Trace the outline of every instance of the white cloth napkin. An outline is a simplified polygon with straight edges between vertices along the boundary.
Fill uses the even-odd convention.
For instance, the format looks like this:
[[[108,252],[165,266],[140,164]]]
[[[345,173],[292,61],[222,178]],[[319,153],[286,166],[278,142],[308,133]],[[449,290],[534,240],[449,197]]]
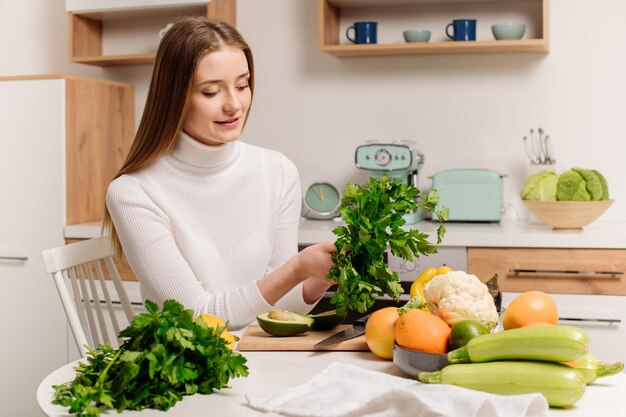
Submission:
[[[276,413],[291,417],[354,417],[358,416],[379,417],[516,417],[547,417],[548,406],[546,399],[540,394],[531,394],[507,396],[496,395],[443,384],[423,384],[415,380],[398,377],[348,364],[340,363],[332,363],[306,383],[264,398],[245,396],[249,406],[260,411]]]

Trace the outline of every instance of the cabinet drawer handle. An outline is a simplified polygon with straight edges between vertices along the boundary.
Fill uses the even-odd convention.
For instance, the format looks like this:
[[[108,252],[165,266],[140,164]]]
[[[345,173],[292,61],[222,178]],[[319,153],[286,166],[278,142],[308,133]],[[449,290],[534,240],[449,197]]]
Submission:
[[[616,323],[621,323],[621,319],[614,319],[592,318],[575,318],[559,317],[559,321],[565,321],[586,322],[592,322],[607,323],[611,324]]]
[[[0,254],[0,260],[12,260],[23,261],[27,261],[29,257],[25,256],[1,256]]]
[[[587,275],[608,276],[614,278],[616,278],[625,273],[622,271],[589,271],[567,270],[551,270],[529,269],[509,269],[510,273],[519,274],[523,273],[526,274],[556,274],[579,275]]]

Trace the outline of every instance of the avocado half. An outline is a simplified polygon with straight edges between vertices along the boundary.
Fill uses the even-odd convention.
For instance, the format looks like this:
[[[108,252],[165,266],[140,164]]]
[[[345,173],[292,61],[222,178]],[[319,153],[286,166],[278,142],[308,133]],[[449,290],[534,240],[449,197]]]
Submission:
[[[308,316],[293,312],[288,312],[293,318],[293,320],[279,320],[268,317],[269,312],[263,312],[265,313],[258,314],[256,318],[259,325],[266,333],[276,336],[294,336],[305,332],[311,329],[314,319]]]
[[[312,326],[313,330],[330,330],[334,328],[340,324],[345,320],[347,314],[345,313],[342,315],[337,314],[336,310],[331,310],[312,315],[309,315],[314,321]]]

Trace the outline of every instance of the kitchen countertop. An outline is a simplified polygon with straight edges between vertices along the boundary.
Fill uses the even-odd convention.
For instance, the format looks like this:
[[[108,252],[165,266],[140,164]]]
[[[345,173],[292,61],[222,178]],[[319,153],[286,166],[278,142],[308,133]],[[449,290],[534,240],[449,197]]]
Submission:
[[[186,397],[166,413],[156,410],[144,410],[140,412],[124,412],[123,416],[152,417],[196,417],[201,415],[236,416],[279,416],[275,414],[267,414],[258,412],[246,406],[245,394],[260,397],[275,394],[285,389],[305,383],[333,362],[349,363],[369,369],[406,377],[392,362],[379,359],[368,352],[244,352],[249,370],[249,376],[245,378],[237,378],[230,381],[231,388],[222,390],[211,395],[195,395]],[[623,394],[626,390],[626,374],[620,374],[600,379],[595,384],[588,386],[583,398],[568,409],[549,408],[548,416],[579,417],[601,416],[606,417],[622,416],[626,405],[626,399]],[[69,417],[67,409],[50,403],[52,396],[52,385],[68,381],[73,378],[72,364],[68,364],[52,373],[42,381],[37,391],[37,399],[40,406],[48,416],[59,417]]]
[[[446,223],[447,231],[440,246],[445,247],[461,246],[466,247],[520,247],[626,249],[626,222],[607,222],[597,221],[579,231],[555,231],[549,226],[543,224],[524,221],[508,220],[497,223],[458,223],[450,222]],[[299,233],[299,244],[304,246],[325,241],[334,241],[336,237],[331,231],[344,222],[333,220],[313,220],[301,219]],[[100,222],[65,226],[65,238],[85,239],[100,236]],[[433,242],[438,222],[424,221],[407,227],[416,228],[422,232],[430,234]]]

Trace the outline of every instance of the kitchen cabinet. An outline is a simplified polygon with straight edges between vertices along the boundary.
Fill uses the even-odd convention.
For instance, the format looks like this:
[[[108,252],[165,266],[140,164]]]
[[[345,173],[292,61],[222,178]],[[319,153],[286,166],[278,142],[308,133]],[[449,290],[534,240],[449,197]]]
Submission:
[[[132,138],[134,123],[133,87],[127,84],[81,78],[52,75],[36,77],[0,78],[0,127],[0,181],[2,193],[0,208],[0,325],[3,335],[0,368],[5,378],[0,379],[0,415],[21,417],[41,415],[34,398],[38,384],[45,375],[68,360],[65,315],[51,276],[45,273],[41,254],[44,249],[64,245],[64,225],[101,219],[105,186],[119,167]]]
[[[549,293],[556,302],[559,310],[559,323],[577,326],[584,330],[590,338],[590,352],[605,362],[625,361],[623,347],[626,343],[626,249],[529,248],[482,248],[470,247],[467,251],[467,271],[485,280],[498,273],[500,287],[504,293],[503,306],[507,305],[520,293],[531,290],[539,290]]]
[[[402,55],[424,55],[490,53],[547,52],[549,48],[549,0],[319,0],[319,44],[322,51],[337,57],[385,56]],[[446,24],[457,18],[478,18],[477,41],[459,42],[449,41],[445,35]],[[347,27],[354,22],[364,20],[378,21],[378,44],[350,44],[345,35]],[[492,24],[510,22],[526,23],[526,32],[522,40],[494,40],[490,30]],[[402,36],[403,29],[429,29],[433,35],[430,42],[418,43],[405,43]]]
[[[528,290],[539,290],[550,293],[626,295],[626,249],[528,248],[478,248],[470,247],[467,251],[467,271],[488,280],[496,272],[499,276],[499,282],[503,291],[522,292]]]
[[[193,15],[205,15],[223,20],[235,26],[236,20],[236,0],[113,0],[105,2],[94,0],[67,0],[69,61],[99,66],[149,64],[154,62],[159,41],[159,31],[182,16]]]

